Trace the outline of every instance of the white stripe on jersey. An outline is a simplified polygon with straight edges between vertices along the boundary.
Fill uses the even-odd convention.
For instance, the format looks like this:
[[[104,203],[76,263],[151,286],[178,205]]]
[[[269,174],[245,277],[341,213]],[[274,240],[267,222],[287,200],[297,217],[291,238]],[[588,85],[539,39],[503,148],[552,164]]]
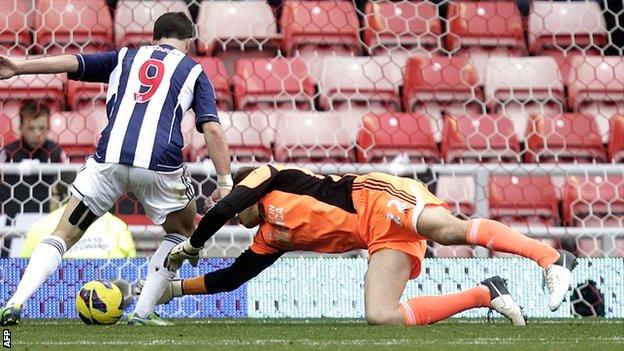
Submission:
[[[132,66],[130,70],[124,94],[121,98],[121,103],[116,115],[115,121],[110,133],[109,140],[106,151],[105,162],[119,163],[123,142],[136,102],[135,103],[134,93],[140,91],[141,83],[138,77],[138,72],[143,63],[150,58],[154,50],[150,45],[139,49],[134,58]]]
[[[176,110],[179,106],[183,112],[183,119],[186,111],[190,108],[194,98],[194,90],[196,81],[199,76],[203,70],[201,65],[197,64],[191,69],[177,98],[178,104],[176,107]],[[171,141],[172,130],[175,120],[173,119],[170,126],[170,130],[168,140]]]
[[[118,63],[114,70],[111,73],[108,87],[107,92],[106,102],[109,103],[109,102],[115,94],[117,94],[119,82],[123,65],[121,64],[128,50],[128,47],[124,47],[119,50],[118,57]]]
[[[171,79],[178,65],[186,57],[182,53],[172,50],[163,60],[164,67],[165,72],[158,89],[148,102],[139,134],[137,144],[137,151],[133,163],[134,167],[149,168],[150,164],[157,131],[159,123],[159,119],[166,99],[170,89]]]

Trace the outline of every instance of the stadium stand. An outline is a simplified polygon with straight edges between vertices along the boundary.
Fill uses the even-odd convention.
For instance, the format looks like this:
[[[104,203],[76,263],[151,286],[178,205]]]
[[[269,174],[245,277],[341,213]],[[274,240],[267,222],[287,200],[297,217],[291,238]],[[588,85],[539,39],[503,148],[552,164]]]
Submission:
[[[0,102],[3,113],[13,119],[17,117],[20,104],[22,100],[29,99],[36,99],[45,101],[53,111],[58,111],[65,107],[65,95],[63,79],[60,75],[23,75],[4,80],[0,80],[0,94],[3,98]],[[12,125],[17,126],[16,121]]]
[[[34,15],[34,2],[30,2],[10,0],[0,0],[0,8],[6,9],[0,12],[0,54],[7,54],[21,56],[25,55],[33,42],[30,35],[30,28],[32,24]]]
[[[358,132],[356,153],[358,162],[364,163],[371,162],[390,162],[405,155],[409,157],[410,162],[421,160],[425,162],[438,162],[440,158],[438,149],[433,138],[432,128],[427,116],[414,113],[407,113],[389,112],[387,113],[366,113],[362,118],[362,129]]]
[[[447,162],[517,162],[520,158],[520,146],[511,121],[507,117],[500,115],[485,115],[475,116],[462,115],[458,116],[447,116],[444,121],[441,151],[443,159]]]
[[[224,64],[220,58],[210,57],[195,57],[196,61],[201,64],[204,71],[208,76],[213,84],[215,90],[217,107],[220,109],[225,110],[233,109],[234,105],[230,90],[230,82],[229,75]]]
[[[82,163],[87,156],[92,155],[95,149],[99,135],[106,125],[103,115],[99,118],[93,114],[85,114],[79,111],[77,112],[57,112],[50,117],[50,132],[49,136],[53,141],[57,142],[69,157],[71,162]]]
[[[624,115],[616,115],[611,118],[610,123],[610,130],[609,147],[608,151],[610,160],[615,163],[622,163],[624,160],[624,138],[621,137],[624,135]]]
[[[566,180],[563,190],[563,219],[567,225],[586,227],[601,227],[605,226],[622,227],[622,221],[624,217],[624,198],[620,195],[624,193],[624,176],[570,176]]]
[[[37,51],[47,54],[53,54],[83,52],[94,52],[113,49],[112,22],[111,15],[103,0],[42,0],[36,2],[35,33]]]

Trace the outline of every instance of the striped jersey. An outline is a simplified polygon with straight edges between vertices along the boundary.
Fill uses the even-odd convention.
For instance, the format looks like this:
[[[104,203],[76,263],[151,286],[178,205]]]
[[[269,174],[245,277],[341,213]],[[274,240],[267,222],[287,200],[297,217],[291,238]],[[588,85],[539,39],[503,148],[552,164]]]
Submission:
[[[181,129],[181,120],[189,108],[194,109],[196,127],[199,132],[203,132],[202,124],[206,122],[218,122],[214,88],[201,66],[182,52],[169,45],[157,45],[134,48],[126,48],[94,54],[76,54],[79,65],[77,72],[68,74],[69,79],[91,82],[108,83],[106,102],[108,124],[101,136],[94,157],[97,162],[123,164],[158,171],[171,172],[183,166],[182,148],[184,144]]]

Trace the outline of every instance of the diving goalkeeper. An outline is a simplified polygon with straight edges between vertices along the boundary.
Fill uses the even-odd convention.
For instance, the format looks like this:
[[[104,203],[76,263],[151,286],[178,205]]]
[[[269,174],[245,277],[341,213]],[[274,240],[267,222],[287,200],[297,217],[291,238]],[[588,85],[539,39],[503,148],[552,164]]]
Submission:
[[[256,168],[244,168],[235,175],[233,191],[214,206],[202,219],[190,239],[174,247],[168,255],[166,267],[176,271],[186,258],[193,264],[197,263],[202,245],[236,213],[246,227],[260,226],[252,245],[228,267],[199,277],[173,282],[159,302],[165,302],[176,296],[196,294],[211,294],[234,290],[274,263],[285,251],[304,250],[322,253],[337,253],[358,249],[368,249],[370,258],[365,280],[365,311],[367,322],[376,325],[422,325],[434,323],[470,308],[490,307],[508,318],[516,325],[524,325],[525,321],[520,309],[509,293],[503,280],[497,276],[487,279],[474,288],[448,295],[414,297],[403,303],[399,301],[408,280],[418,276],[424,259],[427,238],[444,245],[464,244],[485,246],[491,249],[516,254],[531,259],[543,268],[550,295],[549,306],[552,311],[558,309],[570,285],[574,256],[563,250],[558,251],[547,245],[525,236],[498,222],[487,219],[459,220],[449,213],[444,202],[436,197],[419,181],[377,173],[362,175],[328,176],[318,175],[303,169],[267,165]]]

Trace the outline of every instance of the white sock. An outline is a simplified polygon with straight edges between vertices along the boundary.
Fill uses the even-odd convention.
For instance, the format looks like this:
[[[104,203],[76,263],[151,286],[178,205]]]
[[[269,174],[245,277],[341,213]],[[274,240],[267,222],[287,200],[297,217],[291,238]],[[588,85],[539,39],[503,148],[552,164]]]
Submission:
[[[137,317],[145,318],[151,315],[157,301],[162,295],[165,289],[170,282],[175,277],[175,273],[170,271],[164,267],[164,260],[172,248],[187,239],[179,234],[172,233],[165,235],[164,240],[151,258],[148,265],[148,273],[136,305],[134,313]]]
[[[52,235],[39,243],[32,253],[30,260],[24,273],[13,296],[7,301],[7,305],[23,305],[60,265],[63,255],[67,249],[65,241],[57,235]]]

